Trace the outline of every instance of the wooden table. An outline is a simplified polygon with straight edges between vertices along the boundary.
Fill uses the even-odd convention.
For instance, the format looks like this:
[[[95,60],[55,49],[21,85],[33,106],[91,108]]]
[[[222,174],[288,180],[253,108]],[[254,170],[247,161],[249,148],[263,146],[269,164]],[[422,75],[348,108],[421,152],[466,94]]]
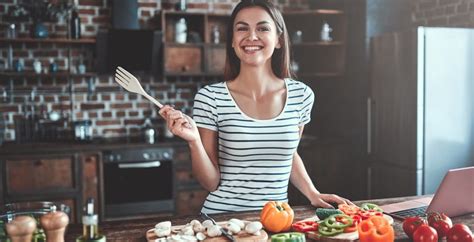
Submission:
[[[164,221],[163,218],[149,218],[151,219],[146,219],[115,222],[106,222],[100,223],[100,233],[106,235],[108,241],[146,241],[145,236],[146,231],[154,227],[157,222]],[[259,220],[259,211],[257,212],[249,212],[229,213],[212,216],[218,221],[223,221],[232,218],[237,218],[254,221]],[[293,208],[295,212],[295,220],[301,220],[315,215],[315,208],[311,206],[297,206]],[[82,225],[78,224],[73,224],[68,226],[66,241],[74,241],[82,232]],[[471,230],[474,230],[474,213],[452,218],[454,224],[459,223],[463,223],[469,226]],[[371,202],[380,205],[391,203],[404,201],[416,197],[403,197],[399,198],[393,198],[353,202],[359,205],[364,202]],[[394,225],[396,241],[410,241],[403,231],[402,226],[402,221],[395,219]],[[198,217],[199,216],[187,216],[183,217],[170,217],[166,220],[171,220],[173,224],[177,225],[181,224],[185,224]],[[343,241],[341,240],[333,240],[325,238],[323,241]]]

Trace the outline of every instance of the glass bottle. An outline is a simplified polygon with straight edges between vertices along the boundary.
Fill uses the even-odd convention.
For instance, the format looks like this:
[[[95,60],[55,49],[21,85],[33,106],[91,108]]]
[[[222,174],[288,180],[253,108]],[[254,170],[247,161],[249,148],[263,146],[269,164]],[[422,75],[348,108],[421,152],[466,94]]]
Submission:
[[[76,10],[74,9],[71,14],[70,25],[70,38],[74,39],[78,39],[81,38],[81,25],[79,16]]]

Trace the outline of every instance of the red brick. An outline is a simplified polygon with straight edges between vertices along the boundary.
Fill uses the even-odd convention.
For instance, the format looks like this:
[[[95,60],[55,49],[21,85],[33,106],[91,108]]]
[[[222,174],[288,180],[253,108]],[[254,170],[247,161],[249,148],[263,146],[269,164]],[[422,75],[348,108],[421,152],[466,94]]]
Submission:
[[[126,115],[125,111],[119,111],[117,112],[116,113],[116,117],[118,118],[123,117],[127,116]]]
[[[81,109],[84,110],[90,110],[99,109],[103,109],[105,108],[104,104],[100,103],[96,104],[90,104],[85,103],[81,104]]]
[[[83,119],[84,117],[84,113],[82,112],[78,112],[80,113],[76,113],[76,115],[75,115],[77,119]]]
[[[126,125],[143,125],[144,121],[141,119],[131,119],[129,120],[125,120],[124,123]]]
[[[89,32],[94,32],[96,30],[94,26],[90,25],[88,26],[87,27],[86,25],[85,30]]]
[[[151,104],[150,106],[150,103],[139,103],[135,106],[137,106],[137,108],[150,108]]]
[[[66,110],[70,109],[70,105],[68,104],[53,104],[52,106],[52,110]]]
[[[193,9],[208,9],[209,7],[208,3],[188,3],[187,6],[188,8]]]
[[[96,125],[98,126],[102,126],[117,125],[121,125],[121,124],[120,120],[98,120],[100,121],[96,121]]]
[[[1,105],[0,107],[0,111],[3,112],[19,112],[20,110],[18,105]]]
[[[150,110],[145,110],[144,112],[143,110],[143,115],[146,116],[151,116],[152,115],[152,111]]]
[[[55,97],[53,96],[48,96],[50,95],[46,96],[43,97],[45,103],[46,102],[54,102],[55,101]]]
[[[120,93],[121,94],[115,94],[115,100],[122,101],[120,100],[124,100],[124,94]]]
[[[112,113],[110,112],[103,112],[102,115],[103,118],[111,118],[112,117]]]
[[[150,11],[142,10],[140,13],[141,17],[150,17],[151,16],[151,12]]]
[[[96,13],[95,9],[79,9],[78,13],[81,15],[96,15]]]
[[[137,117],[139,114],[139,112],[135,111],[130,111],[129,114],[130,117]]]
[[[107,23],[111,20],[110,19],[108,16],[97,16],[92,18],[92,23],[96,24],[103,23],[101,24]]]
[[[437,2],[432,0],[428,1],[422,2],[419,3],[419,8],[424,10],[431,9],[437,6]]]
[[[26,50],[15,50],[13,53],[15,57],[27,57],[29,56],[29,52]]]
[[[111,96],[108,94],[101,94],[102,96],[102,101],[110,101],[111,100]]]
[[[98,117],[98,113],[96,112],[89,112],[89,118],[97,118]]]
[[[60,96],[59,99],[59,101],[66,101],[66,102],[70,101],[70,97],[68,96]]]
[[[15,103],[19,103],[23,104],[26,100],[27,99],[23,96],[16,96],[13,98],[13,102]]]
[[[124,134],[126,133],[126,129],[124,128],[119,128],[115,129],[105,129],[103,130],[103,134]]]
[[[132,104],[130,103],[112,103],[114,104],[110,104],[110,108],[115,109],[127,109],[132,108]]]
[[[157,6],[156,2],[139,2],[139,7],[146,7],[153,8],[157,8]]]
[[[79,5],[84,6],[102,6],[103,4],[103,0],[79,0]]]

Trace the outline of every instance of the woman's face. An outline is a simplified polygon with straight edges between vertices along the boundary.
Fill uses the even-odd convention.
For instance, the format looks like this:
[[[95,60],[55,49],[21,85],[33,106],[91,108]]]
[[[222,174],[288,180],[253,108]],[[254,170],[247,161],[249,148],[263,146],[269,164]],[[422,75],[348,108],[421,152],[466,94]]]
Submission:
[[[251,7],[242,9],[236,16],[233,27],[233,33],[232,46],[236,54],[243,64],[254,66],[262,65],[267,63],[271,65],[271,57],[275,48],[280,48],[276,26],[270,15],[261,7]]]

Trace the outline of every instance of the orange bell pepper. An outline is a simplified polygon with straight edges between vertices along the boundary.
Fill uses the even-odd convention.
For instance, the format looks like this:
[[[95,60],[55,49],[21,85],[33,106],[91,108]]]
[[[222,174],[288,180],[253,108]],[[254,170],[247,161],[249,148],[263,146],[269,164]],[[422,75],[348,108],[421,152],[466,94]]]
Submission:
[[[394,236],[394,231],[393,227],[389,224],[388,220],[383,217],[379,216],[373,216],[361,222],[358,226],[358,233],[360,242],[393,242],[395,237]]]
[[[278,233],[284,231],[289,231],[291,227],[294,217],[294,213],[291,207],[285,202],[268,201],[265,205],[262,210],[260,216],[260,220],[265,229],[269,231],[274,233]]]

